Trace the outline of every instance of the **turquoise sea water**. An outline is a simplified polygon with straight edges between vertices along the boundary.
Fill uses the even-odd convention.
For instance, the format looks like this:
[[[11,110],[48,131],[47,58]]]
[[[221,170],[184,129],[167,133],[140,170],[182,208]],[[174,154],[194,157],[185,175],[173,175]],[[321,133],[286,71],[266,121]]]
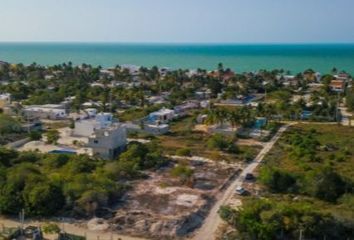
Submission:
[[[215,69],[220,61],[227,67],[239,72],[246,71],[252,71],[262,69],[270,69],[281,68],[292,71],[293,73],[302,71],[309,68],[323,72],[328,72],[334,67],[354,74],[354,44],[305,44],[301,45],[289,44],[261,44],[247,45],[245,44],[233,45],[180,44],[125,44],[103,43],[0,43],[0,60],[7,61],[13,63],[20,63],[29,64],[33,62],[45,65],[52,65],[70,61],[76,64],[85,63],[107,67],[114,66],[118,64],[130,64],[149,67],[155,65],[162,67],[195,69],[196,68]]]

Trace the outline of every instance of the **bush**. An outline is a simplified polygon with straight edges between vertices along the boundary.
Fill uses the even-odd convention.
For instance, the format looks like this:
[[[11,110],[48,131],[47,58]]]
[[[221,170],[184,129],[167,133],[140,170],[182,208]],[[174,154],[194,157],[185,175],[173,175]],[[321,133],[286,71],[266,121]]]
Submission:
[[[3,114],[0,113],[0,136],[1,134],[16,133],[21,132],[21,126],[16,120],[11,117],[7,115]]]
[[[304,238],[309,239],[349,239],[352,235],[349,227],[335,219],[332,215],[320,212],[318,209],[314,209],[313,205],[303,202],[299,202],[295,203],[286,201],[276,201],[257,199],[251,199],[244,202],[242,208],[236,209],[225,206],[219,210],[220,217],[230,225],[239,231],[240,235],[240,239],[297,239],[299,235],[299,229],[303,229]]]
[[[58,140],[59,140],[60,136],[59,132],[56,130],[49,130],[46,134],[47,139],[47,143],[50,144],[57,144]]]
[[[42,229],[44,233],[48,234],[52,234],[59,233],[61,230],[59,226],[57,224],[53,223],[44,223],[46,224],[42,225]]]
[[[42,137],[42,133],[39,131],[31,131],[29,134],[29,138],[33,141],[37,141],[41,139]]]
[[[191,156],[191,149],[187,148],[180,148],[182,149],[178,149],[176,152],[176,155],[181,156]]]
[[[289,173],[281,170],[280,169],[268,168],[262,168],[260,172],[260,176],[259,177],[260,181],[270,189],[270,191],[278,193],[279,192],[292,192],[295,190],[296,184],[296,178]]]
[[[330,202],[335,202],[345,192],[347,184],[340,175],[335,172],[330,168],[325,168],[314,172],[310,172],[306,177],[305,185],[306,183],[305,189],[307,193],[319,199]]]
[[[233,139],[232,139],[221,134],[213,134],[207,142],[207,144],[208,148],[213,149],[217,149],[221,151],[224,151],[232,153],[236,153],[239,151],[234,143]]]
[[[192,178],[193,174],[194,171],[185,163],[179,163],[181,164],[177,164],[171,171],[171,176],[180,178],[181,183],[184,184],[189,182],[190,183],[192,182]]]

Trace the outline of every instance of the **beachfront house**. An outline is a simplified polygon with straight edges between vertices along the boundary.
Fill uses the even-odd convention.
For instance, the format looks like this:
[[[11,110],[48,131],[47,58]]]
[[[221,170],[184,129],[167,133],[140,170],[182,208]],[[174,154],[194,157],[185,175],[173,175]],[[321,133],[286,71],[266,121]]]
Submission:
[[[339,80],[335,79],[337,80],[332,80],[329,86],[332,91],[341,93],[345,91],[345,88],[346,84],[344,80]]]

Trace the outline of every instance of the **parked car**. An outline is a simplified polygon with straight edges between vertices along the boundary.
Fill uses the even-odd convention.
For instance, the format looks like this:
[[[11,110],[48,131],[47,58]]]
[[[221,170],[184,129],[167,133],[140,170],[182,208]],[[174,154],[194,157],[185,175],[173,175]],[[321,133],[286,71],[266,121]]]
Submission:
[[[245,180],[249,180],[247,181],[254,180],[255,179],[254,175],[250,173],[247,173],[245,177]]]
[[[236,188],[236,194],[240,195],[244,195],[246,192],[246,190],[242,187],[240,186]]]

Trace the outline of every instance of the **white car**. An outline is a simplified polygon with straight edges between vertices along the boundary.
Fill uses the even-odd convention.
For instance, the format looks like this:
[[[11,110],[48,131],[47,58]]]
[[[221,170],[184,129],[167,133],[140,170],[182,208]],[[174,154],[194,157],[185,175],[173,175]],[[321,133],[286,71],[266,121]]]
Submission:
[[[243,195],[247,192],[246,191],[243,187],[239,186],[240,187],[237,187],[235,191],[237,192],[235,193],[239,195]]]

